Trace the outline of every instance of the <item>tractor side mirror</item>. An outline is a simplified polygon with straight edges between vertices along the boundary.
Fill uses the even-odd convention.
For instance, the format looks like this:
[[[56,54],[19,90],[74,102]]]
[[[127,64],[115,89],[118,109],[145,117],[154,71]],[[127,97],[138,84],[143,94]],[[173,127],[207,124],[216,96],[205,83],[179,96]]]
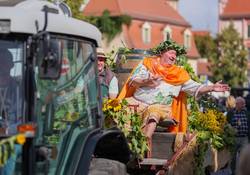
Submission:
[[[42,79],[58,79],[60,76],[62,61],[61,44],[59,40],[57,39],[51,39],[49,34],[48,33],[44,33],[39,39],[38,41],[37,54],[38,61],[39,77]]]

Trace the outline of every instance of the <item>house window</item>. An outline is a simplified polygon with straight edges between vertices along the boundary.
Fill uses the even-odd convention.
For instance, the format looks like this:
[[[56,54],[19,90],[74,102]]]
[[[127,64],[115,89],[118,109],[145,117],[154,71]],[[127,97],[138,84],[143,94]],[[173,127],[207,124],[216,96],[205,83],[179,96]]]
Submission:
[[[142,38],[144,43],[146,43],[146,44],[151,42],[151,27],[149,23],[147,22],[145,22],[142,27]]]
[[[163,38],[165,42],[167,39],[171,39],[172,37],[172,29],[168,26],[166,26],[163,31]]]
[[[184,33],[184,46],[188,49],[192,48],[191,47],[191,34],[190,30],[186,29]]]
[[[248,38],[250,38],[250,24],[248,24]]]

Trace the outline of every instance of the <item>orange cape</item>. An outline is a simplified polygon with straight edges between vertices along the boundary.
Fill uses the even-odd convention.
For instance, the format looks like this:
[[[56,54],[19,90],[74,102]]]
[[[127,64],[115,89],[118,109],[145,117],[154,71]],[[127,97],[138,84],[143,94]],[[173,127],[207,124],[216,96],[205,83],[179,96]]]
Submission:
[[[163,67],[160,63],[158,58],[144,58],[143,63],[143,64],[149,71],[155,75],[160,75],[163,79],[163,80],[172,85],[181,85],[188,81],[190,78],[189,74],[182,68],[174,65],[171,65],[167,67]],[[171,132],[186,132],[187,128],[187,110],[186,95],[184,92],[180,92],[179,96],[175,98],[172,104],[172,112],[173,118],[179,122],[179,125],[170,129]],[[124,85],[118,97],[118,99],[124,99],[124,98],[133,96],[134,93],[136,89],[132,87],[129,86],[129,77],[125,84]],[[130,77],[131,76],[134,71],[134,69],[131,74]]]

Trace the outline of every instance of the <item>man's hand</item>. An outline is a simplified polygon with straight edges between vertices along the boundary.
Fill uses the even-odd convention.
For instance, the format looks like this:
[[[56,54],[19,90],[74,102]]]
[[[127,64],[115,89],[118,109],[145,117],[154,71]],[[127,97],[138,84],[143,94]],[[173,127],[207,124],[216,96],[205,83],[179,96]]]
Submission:
[[[223,84],[221,80],[217,82],[212,86],[212,91],[217,92],[223,92],[231,90],[230,89],[230,88],[227,84]]]
[[[148,79],[144,81],[146,83],[144,85],[148,87],[150,87],[154,88],[160,85],[160,81],[162,80],[162,77],[158,75],[151,75],[151,73]]]
[[[216,82],[216,83],[212,85],[208,85],[204,86],[199,89],[198,95],[200,95],[210,92],[222,92],[229,91],[230,89],[230,88],[227,84],[223,84],[222,81],[220,81]]]
[[[134,79],[131,83],[130,81],[130,86],[137,88],[144,87],[150,87],[154,88],[158,86],[159,85],[161,80],[162,80],[162,77],[157,75],[151,75],[146,79],[138,79],[140,78]]]

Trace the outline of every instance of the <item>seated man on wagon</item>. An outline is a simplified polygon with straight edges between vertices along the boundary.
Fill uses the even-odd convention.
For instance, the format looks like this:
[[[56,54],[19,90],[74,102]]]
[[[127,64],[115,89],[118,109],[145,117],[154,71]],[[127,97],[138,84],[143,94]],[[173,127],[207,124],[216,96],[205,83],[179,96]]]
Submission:
[[[171,40],[166,40],[151,50],[156,54],[156,56],[144,58],[140,64],[135,68],[122,89],[121,93],[119,94],[118,99],[122,99],[126,98],[129,104],[139,105],[138,111],[142,116],[144,121],[143,128],[146,137],[151,138],[156,128],[158,122],[167,118],[172,118],[179,122],[177,126],[172,128],[171,132],[186,132],[187,128],[187,116],[186,93],[196,97],[206,93],[214,91],[217,92],[229,91],[229,85],[218,82],[212,85],[204,85],[192,80],[186,70],[176,65],[175,64],[177,56],[187,53],[184,47],[180,46]]]

